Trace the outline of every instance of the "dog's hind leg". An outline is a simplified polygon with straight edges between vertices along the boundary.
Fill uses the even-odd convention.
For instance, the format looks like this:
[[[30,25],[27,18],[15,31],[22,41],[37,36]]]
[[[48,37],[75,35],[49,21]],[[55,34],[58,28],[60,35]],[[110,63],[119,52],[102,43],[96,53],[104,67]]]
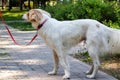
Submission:
[[[99,58],[98,54],[99,54],[98,48],[95,47],[97,46],[90,46],[88,49],[89,54],[93,61],[93,66],[94,64],[93,69],[93,71],[89,71],[92,73],[90,74],[89,75],[88,73],[87,78],[95,78],[96,75],[98,71],[98,69],[100,65]]]
[[[92,65],[90,69],[87,71],[86,72],[87,76],[89,74],[92,74],[94,67],[94,65]]]
[[[54,63],[54,66],[53,71],[47,73],[50,75],[55,75],[57,73],[59,65],[58,66],[59,62],[59,59],[57,53],[53,50]]]

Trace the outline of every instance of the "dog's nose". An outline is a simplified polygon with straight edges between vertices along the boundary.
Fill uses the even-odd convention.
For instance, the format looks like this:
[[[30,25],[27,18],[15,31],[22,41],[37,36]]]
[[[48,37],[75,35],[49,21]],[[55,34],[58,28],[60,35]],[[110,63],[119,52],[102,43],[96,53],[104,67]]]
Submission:
[[[25,19],[26,21],[27,17],[25,13],[22,17],[22,19]]]

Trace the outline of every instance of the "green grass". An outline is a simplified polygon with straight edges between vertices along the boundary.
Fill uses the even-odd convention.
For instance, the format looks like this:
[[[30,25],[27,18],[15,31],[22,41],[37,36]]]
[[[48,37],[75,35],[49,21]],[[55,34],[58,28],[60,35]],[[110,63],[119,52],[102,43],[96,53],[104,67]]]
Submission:
[[[9,25],[14,28],[18,29],[22,31],[29,31],[36,30],[32,27],[31,23],[27,22],[9,22],[11,23],[6,23]]]
[[[0,53],[0,57],[8,55],[8,53]]]
[[[28,11],[9,11],[11,12],[7,11],[3,11],[2,14],[5,20],[5,21],[9,21],[13,20],[11,21],[16,20],[22,20],[22,15]]]
[[[9,12],[9,11],[2,11],[2,14],[6,24],[12,27],[21,30],[21,31],[31,31],[31,30],[36,30],[31,26],[31,23],[28,22],[20,22],[20,21],[23,21],[22,16],[24,13],[26,13],[27,11],[11,11]],[[7,21],[12,21],[12,22],[7,22]],[[1,24],[1,21],[0,21]],[[18,20],[19,20],[19,21]],[[18,21],[18,22],[17,21]]]
[[[92,62],[91,58],[89,57],[88,52],[83,53],[79,53],[79,52],[73,55],[73,56],[78,59],[80,59],[80,60],[89,64],[93,63]]]

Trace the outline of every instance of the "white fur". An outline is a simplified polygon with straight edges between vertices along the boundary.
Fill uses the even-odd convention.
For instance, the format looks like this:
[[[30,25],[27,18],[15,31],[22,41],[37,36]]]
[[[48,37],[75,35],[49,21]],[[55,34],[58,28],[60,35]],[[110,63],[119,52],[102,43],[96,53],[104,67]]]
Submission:
[[[44,12],[40,10],[40,13],[41,11],[43,17],[42,17],[41,21],[37,22],[32,22],[32,24],[35,28],[46,19],[48,19],[42,27],[38,32],[38,33],[43,39],[49,47],[53,50],[54,54],[54,56],[55,62],[53,71],[48,73],[49,74],[56,74],[56,73],[58,69],[58,64],[59,60],[64,69],[65,75],[64,74],[63,78],[69,78],[70,76],[70,70],[68,62],[66,58],[66,55],[68,51],[71,47],[73,47],[79,43],[84,40],[86,40],[86,41],[88,52],[93,61],[93,65],[89,71],[87,71],[87,77],[90,78],[94,78],[98,70],[99,64],[100,66],[99,56],[100,54],[109,53],[119,53],[120,51],[119,46],[120,48],[120,31],[115,29],[110,28],[106,26],[95,20],[87,19],[82,19],[70,21],[59,21],[50,17],[50,15],[47,15],[45,11]],[[22,17],[26,19],[26,16],[25,15]]]

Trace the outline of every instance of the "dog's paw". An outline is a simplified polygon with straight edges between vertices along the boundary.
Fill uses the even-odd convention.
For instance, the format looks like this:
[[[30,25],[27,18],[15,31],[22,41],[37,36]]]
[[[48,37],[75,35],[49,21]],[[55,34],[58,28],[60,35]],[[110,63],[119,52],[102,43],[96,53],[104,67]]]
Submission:
[[[96,77],[93,75],[86,75],[86,77],[90,79],[94,79]]]
[[[65,75],[64,74],[63,79],[70,79],[70,75]]]
[[[86,70],[85,74],[88,75],[92,73],[93,72],[87,71]]]
[[[48,75],[56,75],[56,72],[54,71],[50,71],[52,72],[48,72]]]

